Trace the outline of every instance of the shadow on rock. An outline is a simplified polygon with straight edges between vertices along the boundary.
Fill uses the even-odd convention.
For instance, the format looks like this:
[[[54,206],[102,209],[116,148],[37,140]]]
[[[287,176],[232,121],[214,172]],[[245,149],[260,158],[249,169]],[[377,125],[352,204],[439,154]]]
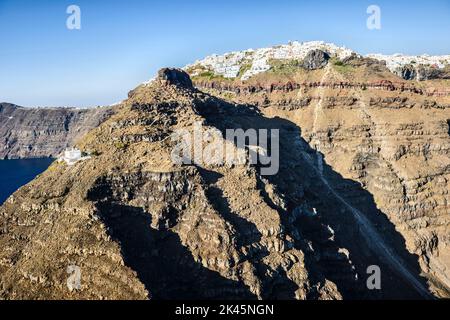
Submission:
[[[280,133],[280,168],[276,175],[260,177],[273,185],[286,204],[286,208],[276,207],[288,233],[299,234],[295,245],[305,253],[306,268],[313,284],[318,287],[323,285],[326,278],[336,284],[344,299],[407,299],[432,298],[425,278],[422,278],[417,255],[411,253],[407,250],[403,236],[396,229],[383,212],[378,209],[371,193],[361,187],[359,182],[343,178],[326,163],[322,154],[311,147],[301,136],[301,130],[295,123],[278,117],[268,119],[254,106],[232,104],[212,96],[211,100],[197,107],[198,112],[207,119],[207,124],[217,128],[225,135],[225,129],[278,129]],[[381,290],[369,290],[365,282],[369,276],[366,269],[371,265],[378,265],[381,270]],[[273,208],[274,204],[265,196],[267,203]],[[309,298],[317,298],[313,290]],[[361,221],[368,222],[369,230]],[[259,183],[263,195],[263,185]]]
[[[255,297],[244,284],[222,277],[219,273],[207,269],[193,259],[192,255],[187,248],[183,246],[178,235],[170,230],[156,230],[151,227],[151,216],[141,208],[122,204],[109,200],[99,201],[112,196],[107,188],[102,194],[97,188],[95,193],[90,194],[91,199],[96,202],[99,217],[107,228],[109,234],[120,246],[126,265],[136,272],[138,277],[148,290],[152,299],[254,299]]]

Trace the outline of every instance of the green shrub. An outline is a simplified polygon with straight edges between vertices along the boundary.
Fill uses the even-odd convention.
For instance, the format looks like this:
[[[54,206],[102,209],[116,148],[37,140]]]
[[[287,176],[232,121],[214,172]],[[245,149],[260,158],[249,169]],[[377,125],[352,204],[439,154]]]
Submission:
[[[238,76],[239,78],[242,77],[243,74],[250,69],[252,65],[249,63],[245,63],[247,64],[243,64],[240,68]]]
[[[124,145],[124,143],[120,141],[116,141],[115,143],[114,141],[114,145],[117,149],[122,150],[123,150],[127,147],[125,143]]]

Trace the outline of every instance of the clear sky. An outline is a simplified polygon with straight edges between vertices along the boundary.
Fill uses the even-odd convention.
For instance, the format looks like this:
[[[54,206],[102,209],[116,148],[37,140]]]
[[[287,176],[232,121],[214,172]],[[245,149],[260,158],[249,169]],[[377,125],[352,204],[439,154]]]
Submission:
[[[398,1],[377,0],[341,1],[227,0],[217,1],[175,0],[149,1],[129,0],[125,1],[111,0],[0,0],[0,100],[26,106],[86,106],[107,105],[124,99],[128,91],[140,83],[152,77],[159,68],[166,66],[181,67],[209,54],[262,47],[285,43],[291,40],[305,41],[322,40],[346,46],[360,53],[450,54],[450,0]],[[381,30],[369,30],[366,26],[367,15],[366,10],[371,3],[381,7]],[[66,26],[67,15],[66,10],[73,3],[81,8],[81,30],[69,30]]]

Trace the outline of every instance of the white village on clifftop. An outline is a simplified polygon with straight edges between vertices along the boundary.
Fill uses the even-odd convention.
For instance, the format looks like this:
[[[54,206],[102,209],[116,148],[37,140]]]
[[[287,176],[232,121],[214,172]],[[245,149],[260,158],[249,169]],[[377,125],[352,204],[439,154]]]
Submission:
[[[352,55],[357,53],[350,49],[321,41],[300,42],[296,41],[292,41],[285,45],[280,45],[267,48],[255,49],[250,49],[243,51],[237,51],[220,55],[214,54],[184,67],[185,70],[193,70],[191,76],[196,76],[206,69],[212,71],[215,75],[219,75],[228,78],[236,78],[240,76],[240,80],[246,80],[255,75],[272,69],[269,63],[269,59],[277,59],[281,60],[296,59],[300,60],[304,59],[311,50],[321,50],[326,52],[331,56],[342,60]],[[387,68],[393,72],[405,65],[413,63],[431,66],[438,68],[443,68],[450,63],[450,55],[440,56],[421,55],[417,56],[411,56],[399,54],[390,55],[374,54],[368,54],[367,57],[386,62]],[[250,67],[240,75],[241,68],[246,65]]]

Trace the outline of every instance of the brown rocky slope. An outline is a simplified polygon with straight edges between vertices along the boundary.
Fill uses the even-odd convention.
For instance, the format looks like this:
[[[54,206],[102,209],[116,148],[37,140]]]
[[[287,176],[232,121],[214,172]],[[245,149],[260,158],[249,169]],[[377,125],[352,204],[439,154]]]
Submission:
[[[426,274],[437,295],[448,296],[450,284],[450,207],[449,202],[450,156],[450,100],[448,81],[437,80],[423,81],[405,81],[392,74],[379,62],[354,57],[348,61],[336,63],[330,61],[324,68],[307,73],[300,68],[282,74],[270,71],[243,82],[218,79],[196,79],[195,84],[201,89],[236,102],[256,105],[265,116],[282,118],[293,122],[302,129],[301,136],[322,156],[325,163],[347,180],[354,181],[356,185],[348,187],[343,180],[337,181],[330,175],[326,180],[347,200],[368,214],[368,218],[386,217],[406,242],[407,251],[418,256],[421,270]],[[371,194],[375,208],[369,206],[355,189],[362,189]],[[383,224],[375,222],[381,232],[385,232]]]
[[[416,242],[424,251],[412,250],[408,232],[421,232],[420,225],[414,230],[410,225],[415,219],[410,217],[400,224],[379,203],[394,203],[390,210],[401,210],[406,198],[397,199],[395,179],[385,173],[393,167],[375,157],[379,148],[374,137],[369,142],[354,140],[371,138],[374,134],[358,123],[343,131],[347,135],[338,137],[339,127],[330,134],[336,142],[336,158],[330,157],[329,126],[319,114],[315,117],[313,111],[334,110],[325,99],[325,90],[317,92],[315,108],[300,106],[293,111],[274,100],[295,99],[284,95],[265,96],[247,95],[233,97],[243,103],[233,103],[195,89],[183,71],[164,69],[153,83],[137,87],[109,119],[83,137],[77,144],[80,149],[91,154],[93,158],[70,166],[56,162],[44,173],[10,197],[0,209],[0,297],[6,299],[88,299],[92,298],[125,299],[221,298],[278,299],[427,298],[445,294],[445,279],[431,266],[425,270],[424,252],[438,264],[446,266],[445,253],[446,204],[439,200],[445,193],[436,191],[436,214],[423,229],[437,235],[436,246],[431,246],[425,232]],[[194,123],[223,132],[230,128],[280,129],[280,170],[275,176],[261,176],[261,167],[249,165],[211,165],[200,163],[177,165],[170,161],[174,143],[169,137],[178,129],[192,130]],[[382,271],[382,290],[369,290],[366,286],[368,265],[379,265]],[[72,291],[66,286],[69,265],[79,266],[81,271],[81,288]],[[346,120],[368,121],[364,107],[343,107]],[[404,197],[420,197],[427,184],[425,179],[416,189],[412,178],[411,189],[400,189],[417,191]],[[347,176],[346,166],[354,167],[353,176]],[[349,147],[338,143],[345,138],[349,140]],[[405,150],[415,150],[416,145],[405,145]],[[438,184],[445,192],[446,180]],[[435,136],[444,127],[436,126]],[[327,68],[323,76],[333,76]],[[332,94],[341,105],[341,98]],[[233,140],[222,143],[234,145]],[[391,179],[384,184],[380,179]]]

